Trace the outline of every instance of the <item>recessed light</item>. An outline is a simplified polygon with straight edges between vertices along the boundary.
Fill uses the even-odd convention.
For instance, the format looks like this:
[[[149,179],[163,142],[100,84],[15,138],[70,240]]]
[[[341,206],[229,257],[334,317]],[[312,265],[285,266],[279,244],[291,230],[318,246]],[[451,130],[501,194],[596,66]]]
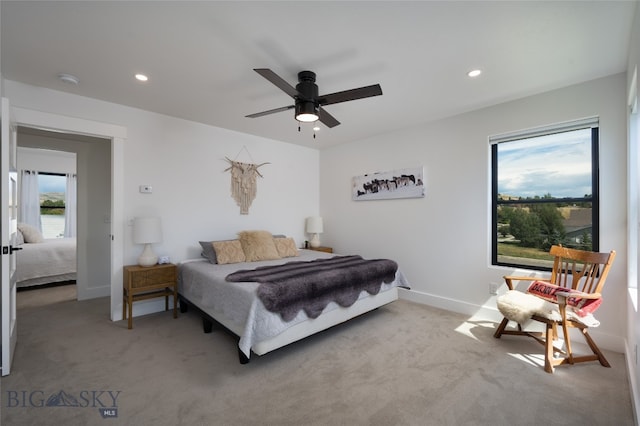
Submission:
[[[478,76],[483,72],[479,69],[475,69],[470,71],[466,74],[470,77],[476,77]]]
[[[76,77],[70,74],[64,73],[58,74],[58,78],[62,81],[69,84],[76,85],[79,83],[79,79]]]
[[[320,127],[316,125],[316,126],[313,127],[314,132],[315,131],[319,131],[320,129]]]
[[[143,74],[139,73],[135,75],[135,78],[139,81],[144,82],[148,81],[148,76],[147,76]]]

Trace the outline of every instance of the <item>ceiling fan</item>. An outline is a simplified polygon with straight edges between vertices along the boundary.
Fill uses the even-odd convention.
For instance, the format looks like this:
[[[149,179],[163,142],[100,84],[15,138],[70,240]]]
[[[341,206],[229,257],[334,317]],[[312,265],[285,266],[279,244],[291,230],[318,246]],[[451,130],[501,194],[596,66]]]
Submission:
[[[315,83],[317,75],[311,71],[302,71],[298,73],[298,83],[295,88],[271,70],[266,68],[259,68],[254,70],[294,99],[294,105],[282,107],[249,115],[245,117],[254,118],[288,110],[295,109],[295,119],[301,122],[314,122],[318,120],[330,128],[337,126],[341,123],[325,110],[323,106],[370,97],[383,94],[379,84],[323,95],[318,95],[318,87]]]

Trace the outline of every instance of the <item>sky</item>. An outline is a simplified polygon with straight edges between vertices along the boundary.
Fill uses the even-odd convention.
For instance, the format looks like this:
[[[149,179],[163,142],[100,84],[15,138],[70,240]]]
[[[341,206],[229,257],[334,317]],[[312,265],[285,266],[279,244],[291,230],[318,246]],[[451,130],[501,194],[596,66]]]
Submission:
[[[499,144],[498,149],[498,193],[505,195],[526,197],[543,196],[548,193],[557,198],[570,197],[582,197],[586,194],[592,194],[591,181],[591,129],[580,130]]]
[[[66,176],[47,175],[39,174],[38,179],[39,189],[40,193],[55,192],[66,192]]]

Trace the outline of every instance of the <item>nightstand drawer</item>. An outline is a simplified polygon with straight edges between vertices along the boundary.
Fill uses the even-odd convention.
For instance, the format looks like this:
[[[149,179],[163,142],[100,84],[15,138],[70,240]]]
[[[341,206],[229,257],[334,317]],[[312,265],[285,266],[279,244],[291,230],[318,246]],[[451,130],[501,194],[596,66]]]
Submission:
[[[175,269],[171,267],[167,268],[154,268],[147,270],[138,270],[132,273],[131,272],[130,281],[131,288],[147,287],[164,283],[173,283],[175,280]]]

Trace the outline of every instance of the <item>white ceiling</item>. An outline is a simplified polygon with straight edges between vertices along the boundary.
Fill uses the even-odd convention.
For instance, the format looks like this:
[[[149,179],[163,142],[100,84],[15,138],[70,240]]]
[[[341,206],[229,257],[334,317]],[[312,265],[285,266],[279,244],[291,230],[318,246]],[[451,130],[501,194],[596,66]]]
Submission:
[[[320,148],[356,140],[518,98],[625,71],[635,1],[500,1],[424,1],[288,2],[84,1],[1,1],[1,61],[3,78],[122,104],[273,139]],[[322,126],[314,141],[309,124],[299,132],[292,110],[252,119],[245,115],[292,104],[292,99],[251,69],[270,68],[295,87],[299,70],[316,71],[320,95],[380,83],[384,95],[325,107],[342,124],[332,129]],[[61,72],[77,76],[81,82],[75,86],[57,80]],[[484,70],[482,76],[471,80],[465,73],[475,67]],[[132,76],[140,71],[149,75],[149,82],[140,84]]]

